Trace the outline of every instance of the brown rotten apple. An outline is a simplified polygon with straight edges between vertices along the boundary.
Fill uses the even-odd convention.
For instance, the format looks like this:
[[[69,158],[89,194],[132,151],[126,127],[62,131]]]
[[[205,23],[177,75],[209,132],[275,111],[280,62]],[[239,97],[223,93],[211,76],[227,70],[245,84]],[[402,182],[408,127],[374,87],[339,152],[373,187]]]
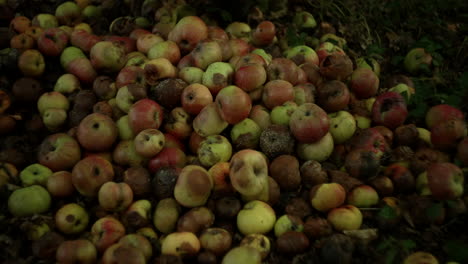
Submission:
[[[328,132],[330,123],[329,118],[326,112],[321,108],[317,105],[312,103],[306,103],[296,108],[296,109],[291,116],[290,120],[289,125],[291,132],[298,141],[304,143],[311,143],[316,142],[322,138]]]
[[[186,207],[195,207],[204,205],[209,197],[213,186],[213,181],[207,170],[200,166],[196,165],[188,165],[183,168],[178,177],[174,190],[174,196],[178,203]]]
[[[117,124],[112,120],[109,116],[97,113],[92,113],[83,119],[78,126],[77,131],[77,138],[81,146],[90,151],[96,151],[96,152],[109,150],[114,143],[117,138],[118,134]]]

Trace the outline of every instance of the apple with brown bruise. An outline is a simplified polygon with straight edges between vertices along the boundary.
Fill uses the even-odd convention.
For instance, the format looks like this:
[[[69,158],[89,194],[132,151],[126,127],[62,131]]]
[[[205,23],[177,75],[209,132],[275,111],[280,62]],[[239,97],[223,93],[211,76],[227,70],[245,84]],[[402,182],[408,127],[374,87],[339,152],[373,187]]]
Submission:
[[[358,99],[366,99],[376,95],[379,87],[379,79],[377,75],[371,69],[365,68],[357,68],[352,72],[350,79],[350,90],[355,94]]]
[[[169,33],[167,39],[173,41],[177,43],[182,53],[187,53],[193,50],[199,42],[207,38],[208,36],[208,28],[204,21],[200,18],[195,16],[187,16],[179,20],[172,30]]]
[[[133,104],[130,108],[128,114],[129,118],[130,126],[134,134],[137,134],[143,130],[151,128],[154,129],[158,129],[162,123],[163,117],[163,112],[162,108],[158,103],[153,100],[145,98],[138,101]]]
[[[444,121],[455,119],[460,120],[464,120],[464,116],[463,112],[459,109],[449,105],[445,104],[440,104],[432,107],[426,112],[425,121],[428,128],[429,129],[431,129],[436,125]]]
[[[85,208],[75,203],[70,203],[61,207],[55,214],[55,225],[62,233],[67,234],[78,234],[82,232],[87,228],[89,221],[89,216]]]
[[[329,118],[327,114],[322,108],[315,104],[311,103],[306,103],[296,108],[296,109],[291,116],[289,124],[289,128],[294,136],[299,142],[306,143],[313,143],[319,140],[327,134],[329,127],[330,123]]]
[[[247,196],[253,196],[261,193],[268,181],[268,166],[265,158],[262,153],[255,150],[247,149],[238,152],[233,155],[230,162],[230,179],[233,186],[240,193]]]
[[[332,210],[328,213],[327,218],[328,220],[335,229],[340,231],[349,230],[357,230],[362,226],[363,217],[361,211],[356,207],[352,205],[345,205],[340,207],[339,207]]]
[[[324,212],[328,211],[341,205],[345,202],[346,196],[346,192],[344,188],[340,184],[336,183],[325,183],[319,184],[314,186],[310,191],[310,200],[313,208],[319,211]]]
[[[232,242],[232,235],[226,229],[215,227],[211,228],[206,228],[199,236],[201,247],[202,248],[209,251],[214,253],[217,256],[221,256],[231,248]]]
[[[96,248],[93,243],[86,239],[77,239],[75,240],[68,240],[61,243],[56,252],[56,261],[59,263],[73,263],[92,264],[97,261],[97,252]]]
[[[181,79],[177,78],[169,78],[159,82],[155,85],[150,87],[148,95],[150,99],[152,99],[163,107],[169,110],[181,105],[182,94],[184,90],[189,84]]]
[[[148,164],[148,168],[151,173],[157,172],[160,169],[164,167],[176,167],[180,168],[184,167],[187,161],[186,154],[180,148],[172,147],[164,147],[158,154],[149,160]]]
[[[450,119],[452,120],[443,121],[433,126],[431,130],[430,138],[432,143],[436,149],[448,151],[448,150],[452,150],[456,148],[458,143],[465,137],[466,137],[468,132],[466,122],[461,119]]]
[[[99,205],[104,209],[108,211],[113,211],[118,212],[124,210],[132,203],[133,199],[133,194],[132,190],[128,184],[123,182],[119,183],[110,181],[103,184],[100,188],[98,193],[98,197]]]
[[[400,164],[396,163],[388,166],[384,171],[384,175],[391,179],[393,185],[396,192],[403,193],[409,193],[413,191],[416,183],[415,178],[410,170],[406,167]]]
[[[317,88],[317,102],[325,111],[330,112],[336,112],[342,110],[346,108],[350,100],[350,93],[348,88],[345,83],[337,80],[333,80],[324,83]]]
[[[106,216],[99,219],[92,225],[91,230],[91,239],[93,243],[97,248],[98,252],[103,253],[107,248],[116,243],[119,239],[125,235],[125,228],[120,221],[115,218],[110,216]]]
[[[101,260],[102,264],[115,264],[126,263],[143,264],[147,263],[145,257],[142,251],[138,248],[127,245],[120,243],[116,243],[109,246],[104,252]]]
[[[161,249],[161,254],[167,254],[176,255],[184,257],[189,256],[194,256],[199,252],[201,247],[200,242],[196,235],[190,232],[175,232],[166,236],[162,242]]]
[[[114,177],[114,171],[111,163],[105,159],[99,156],[95,155],[91,155],[82,159],[73,167],[72,174],[72,181],[74,186],[80,194],[89,197],[97,196],[100,186],[106,182],[111,181]]]
[[[229,162],[218,162],[209,168],[208,172],[213,180],[213,191],[212,196],[217,197],[222,197],[226,195],[234,194],[235,191],[230,181],[229,174],[229,169],[230,165]]]
[[[353,70],[353,64],[350,58],[346,54],[342,54],[335,52],[330,55],[326,56],[320,63],[320,74],[327,79],[344,81],[348,77],[352,74]],[[318,52],[319,57],[320,59],[320,55]]]
[[[197,234],[203,230],[213,225],[215,217],[212,211],[206,207],[202,206],[200,207],[192,208],[184,214],[178,219],[177,228],[177,232],[191,232]]]
[[[151,189],[150,185],[151,179],[149,172],[146,168],[142,167],[131,167],[124,171],[123,176],[123,182],[129,185],[135,197],[139,197],[144,196],[150,193]]]
[[[200,206],[205,204],[209,196],[210,196],[213,185],[212,179],[207,170],[200,166],[196,165],[188,165],[183,168],[178,177],[174,190],[174,196],[177,201],[182,205],[186,207],[195,207]]]
[[[215,101],[217,108],[219,114],[223,120],[230,124],[235,124],[239,122],[248,117],[249,114],[252,107],[252,102],[250,98],[247,93],[238,87],[233,85],[230,85],[220,90],[216,96]]]
[[[271,61],[267,68],[268,81],[279,80],[283,80],[288,82],[294,85],[297,83],[298,77],[298,67],[292,60],[285,58],[276,58]]]
[[[288,101],[294,101],[295,95],[293,86],[290,82],[283,80],[273,80],[267,82],[264,86],[262,94],[262,102],[268,109],[272,109],[276,106],[284,105],[283,104]]]
[[[438,162],[430,165],[427,169],[427,175],[428,185],[432,195],[433,196],[438,199],[444,200],[445,199],[454,199],[459,197],[463,194],[464,190],[464,176],[463,172],[459,167],[452,163],[448,162]]]
[[[345,161],[345,165],[346,170],[352,177],[359,178],[369,178],[377,175],[379,171],[380,167],[380,159],[374,152],[364,149],[354,149],[346,155]]]

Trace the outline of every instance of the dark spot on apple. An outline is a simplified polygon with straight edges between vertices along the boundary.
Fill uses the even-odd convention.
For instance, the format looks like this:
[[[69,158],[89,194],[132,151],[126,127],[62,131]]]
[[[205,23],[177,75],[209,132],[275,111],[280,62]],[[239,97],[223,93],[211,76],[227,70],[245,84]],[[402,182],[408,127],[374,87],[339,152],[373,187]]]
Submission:
[[[334,128],[337,128],[339,126],[336,124],[335,123]]]
[[[194,97],[193,93],[189,93],[187,96],[188,101],[189,100],[193,100],[194,98]]]
[[[254,167],[253,170],[254,170],[254,174],[257,176],[260,176],[258,175],[262,170],[262,169],[258,167]]]
[[[147,141],[151,140],[149,139],[151,138],[147,135],[144,135],[144,139]]]
[[[38,175],[38,173],[39,172],[35,171],[34,170],[33,175]]]
[[[94,123],[92,126],[93,129],[98,129],[100,125],[98,124],[100,123]]]
[[[266,248],[267,245],[264,239],[261,239],[260,244],[261,248]]]
[[[100,169],[98,167],[94,167],[93,172],[95,176],[98,176],[100,173]]]
[[[74,222],[75,218],[74,216],[70,214],[71,215],[67,215],[65,219],[66,221],[70,223]]]
[[[303,114],[306,116],[310,116],[311,114],[312,113],[308,110]]]
[[[78,219],[75,223],[74,225],[77,226],[81,224],[81,221]]]
[[[231,168],[234,173],[238,171],[244,166],[244,162],[242,161],[235,160],[235,161],[231,163]]]
[[[158,142],[160,146],[163,146],[163,142],[161,141]]]

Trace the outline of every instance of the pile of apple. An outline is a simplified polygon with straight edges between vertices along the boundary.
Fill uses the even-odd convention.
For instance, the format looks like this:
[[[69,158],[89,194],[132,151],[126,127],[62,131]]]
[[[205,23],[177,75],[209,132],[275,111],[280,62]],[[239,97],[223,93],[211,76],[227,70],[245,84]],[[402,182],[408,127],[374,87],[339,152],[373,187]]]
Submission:
[[[83,16],[99,16],[100,7],[79,0],[61,3],[54,14],[38,14],[33,18],[17,15],[9,23],[9,47],[1,51],[2,63],[13,61],[22,75],[8,89],[0,91],[0,130],[2,137],[16,133],[15,126],[24,121],[11,111],[15,104],[32,105],[40,118],[34,120],[34,130],[45,132],[33,164],[17,164],[7,156],[0,164],[0,187],[8,193],[8,214],[2,223],[29,222],[19,228],[27,238],[27,250],[37,258],[62,263],[229,263],[263,263],[278,258],[288,262],[295,256],[315,258],[323,263],[351,263],[358,244],[378,239],[377,229],[388,230],[408,220],[416,228],[443,223],[466,212],[467,197],[464,193],[464,168],[468,167],[468,140],[465,116],[460,110],[445,104],[432,106],[426,115],[424,128],[407,122],[407,104],[416,91],[410,78],[399,73],[380,83],[380,66],[374,59],[352,58],[345,52],[345,41],[323,24],[316,46],[284,46],[274,22],[263,21],[253,27],[237,21],[223,29],[193,15],[178,17],[174,7],[164,6],[156,10],[154,26],[145,18],[118,17],[111,25],[111,31],[121,34],[95,35],[89,24],[80,21]],[[431,65],[431,56],[422,49],[413,49],[405,58],[405,69],[412,76]],[[303,31],[318,27],[312,15],[304,11],[296,14],[293,22]],[[60,73],[50,90],[42,84],[50,61],[61,65]],[[405,264],[415,264],[426,258],[438,263],[432,254],[418,252],[408,257]],[[442,204],[442,210],[435,219],[425,212],[435,204]]]

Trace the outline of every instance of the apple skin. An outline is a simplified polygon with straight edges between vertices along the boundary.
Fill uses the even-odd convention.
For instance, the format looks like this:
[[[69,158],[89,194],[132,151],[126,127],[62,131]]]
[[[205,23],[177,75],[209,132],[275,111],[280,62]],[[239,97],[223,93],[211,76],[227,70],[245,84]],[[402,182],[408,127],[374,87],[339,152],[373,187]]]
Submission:
[[[103,264],[124,263],[145,264],[146,260],[144,255],[141,249],[129,245],[125,245],[119,242],[113,244],[106,248],[102,256],[101,263]]]
[[[449,105],[445,104],[440,104],[432,107],[428,110],[425,117],[425,121],[426,125],[429,130],[433,128],[436,125],[444,121],[455,119],[464,120],[464,116],[463,112],[459,109]]]
[[[79,79],[74,75],[69,73],[65,73],[60,76],[57,80],[54,86],[54,90],[63,94],[70,94],[81,89],[81,87]]]
[[[59,56],[66,46],[67,46],[69,38],[65,31],[61,29],[57,28],[51,28],[45,30],[37,40],[38,49],[43,55],[54,57]]]
[[[432,253],[422,251],[418,251],[408,255],[404,260],[403,264],[439,264],[439,263],[438,259],[431,254]],[[448,262],[445,264],[457,264],[457,262]]]
[[[30,49],[26,50],[19,56],[17,65],[21,72],[22,72],[24,76],[29,77],[38,77],[42,75],[44,73],[45,69],[45,62],[44,57],[38,50],[34,49]]]
[[[201,70],[206,70],[209,65],[215,62],[222,62],[222,50],[220,45],[215,41],[207,39],[200,42],[197,45],[191,52],[193,65],[196,67],[203,69]]]
[[[82,232],[87,228],[89,221],[89,216],[86,210],[81,206],[75,203],[70,203],[63,206],[56,212],[55,217],[55,225],[62,233],[67,234],[78,234]]]
[[[430,134],[431,143],[436,149],[448,151],[456,148],[458,144],[463,138],[467,136],[467,125],[464,120],[456,119],[444,121],[432,127]]]
[[[39,149],[38,155],[38,159],[39,163],[49,168],[53,171],[60,171],[69,169],[73,167],[81,158],[81,150],[79,145],[77,141],[72,137],[64,133],[57,133],[47,136],[42,142]]]
[[[187,66],[187,67],[180,68],[179,72],[178,73],[178,78],[179,78],[185,81],[186,83],[191,84],[198,84],[202,83],[202,79],[204,72],[202,69],[195,67],[191,66]]]
[[[349,86],[351,91],[355,94],[358,99],[366,99],[376,95],[379,87],[379,79],[377,75],[370,69],[366,68],[356,68],[351,75],[350,80]]]
[[[333,138],[334,144],[341,144],[345,142],[353,136],[356,130],[356,122],[354,116],[347,111],[342,110],[337,112],[328,114],[330,121],[330,126],[329,131]]]
[[[423,48],[415,48],[411,50],[410,50],[405,57],[404,62],[404,67],[406,71],[413,75],[425,72],[427,72],[432,63],[432,56]]]
[[[98,197],[99,205],[105,210],[115,212],[120,212],[126,209],[133,201],[133,192],[131,188],[127,183],[123,182],[118,183],[110,181],[103,184],[100,188],[98,193]]]
[[[432,196],[440,200],[455,199],[463,195],[464,187],[464,176],[463,172],[459,167],[452,163],[448,162],[437,162],[430,165],[427,169],[427,175],[428,185],[431,192]]]
[[[232,146],[228,139],[223,136],[219,135],[213,135],[207,137],[201,141],[197,151],[197,155],[202,165],[208,168],[219,162],[227,162],[231,158],[232,152]]]
[[[194,83],[185,87],[181,95],[181,103],[184,110],[191,115],[195,115],[199,114],[202,109],[207,105],[213,102],[213,97],[209,89],[204,85],[198,83]]]
[[[237,225],[238,229],[242,234],[247,235],[256,233],[259,234],[265,234],[272,230],[276,221],[276,216],[275,212],[272,207],[268,204],[262,201],[254,200],[254,201],[247,202],[237,215]]]
[[[21,182],[22,186],[28,186],[35,185],[37,184],[42,186],[46,186],[48,178],[54,173],[48,168],[38,163],[33,163],[22,170],[20,171],[19,178]]]
[[[231,248],[227,253],[226,253],[222,259],[222,264],[248,263],[255,264],[261,264],[262,262],[262,257],[260,251],[253,247],[249,246],[239,246]]]
[[[93,67],[97,71],[112,73],[117,72],[124,67],[125,63],[125,51],[123,46],[114,43],[110,41],[100,41],[93,46],[90,51],[90,60]]]
[[[207,170],[200,166],[196,165],[188,165],[183,167],[178,177],[174,190],[174,197],[177,201],[177,202],[183,206],[191,208],[201,206],[205,204],[209,197],[211,193],[213,186],[213,181]]]
[[[139,35],[136,39],[136,46],[137,50],[145,54],[147,54],[150,49],[156,44],[162,42],[164,42],[164,40],[161,36],[154,34],[150,32],[145,32],[145,34],[143,34]]]
[[[339,231],[352,230],[357,230],[361,227],[363,218],[361,211],[356,207],[352,205],[346,205],[339,207],[332,210],[327,214],[327,219],[335,229]]]
[[[289,82],[284,80],[275,80],[271,81],[268,81],[264,86],[262,94],[262,101],[265,106],[270,110],[277,106],[281,105],[288,101],[293,101],[295,96],[294,91],[293,85]]]
[[[344,203],[346,199],[346,192],[342,185],[335,183],[322,183],[315,186],[311,188],[309,195],[311,204],[313,208],[317,210],[322,212],[326,212],[334,208],[338,207]]]
[[[257,64],[265,68],[269,65],[268,64],[266,60],[263,56],[255,53],[251,52],[241,56],[233,57],[231,61],[230,59],[230,64],[233,66],[235,71],[237,71],[241,68],[252,64]]]
[[[320,62],[320,74],[324,77],[331,80],[338,80],[343,81],[347,79],[351,75],[353,71],[353,64],[350,58],[345,54],[333,53],[324,58],[324,60]]]
[[[82,82],[86,84],[92,84],[96,78],[97,77],[97,73],[93,67],[91,62],[89,59],[85,58],[76,58],[68,63],[66,70],[69,73],[73,74]]]
[[[291,116],[289,124],[289,127],[292,133],[297,140],[302,143],[313,143],[319,140],[328,133],[330,124],[329,118],[326,112],[321,108],[317,105],[312,103],[305,103],[304,105],[298,106]]]
[[[229,175],[229,169],[230,165],[229,162],[219,162],[210,167],[208,172],[211,177],[213,181],[213,190],[212,197],[223,197],[236,192],[230,182]]]
[[[353,205],[359,208],[367,208],[372,207],[378,204],[379,200],[379,197],[377,191],[372,187],[368,185],[363,185],[353,188],[347,195],[347,203],[351,205]]]
[[[267,68],[268,81],[277,80],[285,80],[293,85],[297,84],[298,76],[298,67],[292,60],[285,58],[274,58]]]
[[[169,33],[167,39],[176,43],[180,48],[182,53],[185,54],[193,50],[199,42],[207,38],[208,36],[208,28],[204,21],[200,18],[196,16],[186,16],[179,20],[172,30]]]
[[[251,30],[251,35],[252,43],[256,46],[264,46],[268,45],[272,43],[274,39],[276,34],[276,30],[275,26],[271,21],[265,20],[261,22],[260,22],[252,32]]]
[[[124,236],[126,231],[125,228],[120,221],[115,218],[111,216],[107,216],[100,218],[95,222],[94,222],[91,228],[91,240],[95,246],[99,253],[103,253],[106,249],[116,243],[120,238]]]
[[[95,155],[91,155],[82,159],[73,167],[72,174],[72,182],[77,191],[82,195],[88,197],[93,197],[97,195],[100,187],[106,182],[111,181],[114,177],[114,170],[111,163],[107,160],[99,156]]]
[[[200,112],[194,119],[192,125],[195,132],[201,136],[206,137],[206,136],[220,134],[224,129],[228,127],[229,124],[220,116],[217,105],[214,101],[204,107]]]
[[[74,240],[68,240],[61,243],[58,248],[56,252],[56,259],[58,263],[73,263],[92,264],[97,261],[97,252],[96,248],[92,242],[86,239],[78,239]]]
[[[350,101],[350,93],[345,83],[337,80],[333,80],[323,83],[317,89],[316,96],[317,102],[325,111],[330,112],[336,112],[345,109],[348,105]]]
[[[214,62],[208,66],[202,76],[202,84],[209,88],[210,92],[214,96],[223,88],[229,85],[233,76],[234,72],[233,67],[229,63],[223,62]]]
[[[92,47],[102,39],[98,36],[94,34],[90,33],[85,30],[81,29],[77,29],[79,30],[73,30],[70,35],[70,44],[78,48],[87,53],[89,53]]]
[[[191,135],[192,129],[192,119],[189,113],[188,113],[181,107],[176,107],[171,110],[170,114],[167,119],[164,126],[164,130],[166,134],[170,134],[182,140],[187,138]]]
[[[22,52],[28,49],[33,49],[36,44],[36,42],[33,37],[25,33],[21,33],[17,35],[12,36],[10,40],[10,48],[16,49]]]
[[[256,122],[249,118],[245,118],[245,119],[241,121],[233,126],[230,132],[230,136],[233,147],[237,150],[249,148],[254,150],[258,146],[260,135],[262,131],[260,127]]]
[[[115,87],[118,89],[124,86],[135,83],[144,86],[146,85],[144,71],[141,67],[137,66],[124,66],[119,72],[115,80]]]
[[[230,85],[220,90],[216,96],[215,101],[219,115],[229,124],[235,124],[239,122],[248,117],[249,114],[252,107],[252,102],[248,94],[238,87],[233,85]]]
[[[311,48],[305,45],[299,45],[292,47],[285,51],[284,54],[286,58],[290,59],[295,62],[297,66],[298,66],[305,63],[310,63],[314,64],[318,66],[319,64],[319,59],[316,52]]]
[[[267,77],[267,73],[265,67],[257,63],[252,63],[243,66],[237,69],[234,76],[234,81],[235,85],[247,92],[253,91],[263,85],[266,81]]]
[[[161,253],[164,255],[174,255],[183,257],[186,256],[195,256],[199,252],[201,247],[200,242],[198,238],[194,233],[190,232],[174,232],[167,235],[162,242],[161,247]]]
[[[163,117],[163,111],[161,106],[156,102],[150,99],[145,98],[138,101],[133,104],[130,109],[128,113],[129,118],[130,126],[134,134],[137,134],[143,130],[149,128],[158,129],[162,123]]]
[[[146,83],[150,85],[154,85],[158,84],[159,80],[166,78],[175,78],[178,74],[177,69],[168,59],[164,58],[155,58],[157,59],[152,59],[145,62],[143,66],[145,74]]]
[[[399,93],[395,92],[384,92],[377,97],[373,105],[372,110],[372,119],[375,123],[379,125],[383,125],[392,130],[401,125],[405,122],[408,112],[406,103],[404,99]]]
[[[31,21],[28,17],[19,15],[17,16],[15,16],[9,23],[9,29],[16,33],[24,33],[31,25],[32,27]]]
[[[168,147],[166,146],[157,154],[149,160],[148,164],[148,168],[151,173],[156,173],[160,168],[167,167],[179,167],[181,168],[185,166],[186,162],[186,156],[184,152],[180,148],[172,147]]]
[[[160,131],[156,129],[146,129],[138,133],[134,139],[135,149],[138,154],[144,157],[149,158],[154,156],[160,152],[164,148],[165,144],[165,139],[164,134]]]
[[[254,196],[262,192],[266,185],[268,180],[268,166],[264,155],[260,152],[250,149],[246,149],[237,152],[231,157],[229,177],[230,177],[231,183],[236,190],[243,195],[250,196]]]
[[[117,126],[113,120],[109,116],[97,113],[92,113],[83,119],[78,126],[77,131],[77,139],[81,146],[87,150],[96,152],[109,150],[112,146],[116,140],[118,135],[118,130]]]
[[[161,58],[165,58],[169,60],[172,64],[176,65],[179,61],[181,57],[180,49],[179,48],[175,42],[168,40],[169,41],[164,41],[158,42],[151,46],[147,52],[147,58],[150,59]]]
[[[49,210],[51,203],[51,199],[50,195],[45,188],[39,185],[34,185],[26,187],[20,188],[12,192],[8,198],[8,210],[13,216],[18,217],[32,216],[32,215],[44,213]]]

